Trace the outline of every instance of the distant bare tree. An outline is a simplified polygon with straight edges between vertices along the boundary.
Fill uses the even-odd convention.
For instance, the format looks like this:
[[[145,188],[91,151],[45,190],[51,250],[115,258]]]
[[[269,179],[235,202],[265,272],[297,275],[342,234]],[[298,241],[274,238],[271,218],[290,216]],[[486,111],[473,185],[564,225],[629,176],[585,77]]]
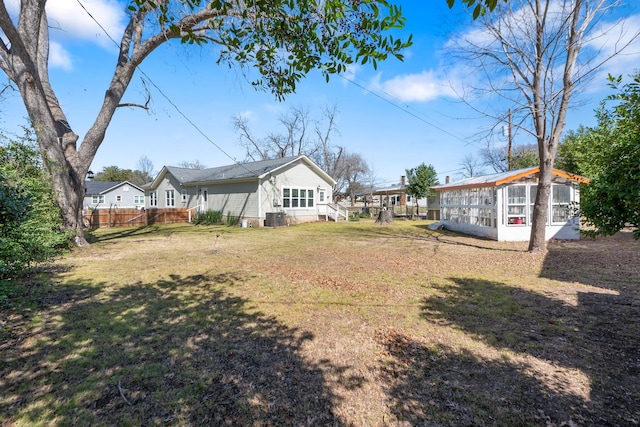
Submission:
[[[183,161],[179,163],[178,164],[179,167],[186,168],[202,170],[207,168],[208,167],[199,160],[197,158],[196,160],[190,161]]]
[[[240,133],[240,144],[245,150],[247,159],[253,161],[302,155],[312,157],[320,148],[320,142],[313,139],[309,129],[318,124],[312,119],[308,110],[301,108],[292,108],[288,114],[282,115],[279,119],[280,124],[284,127],[284,133],[271,133],[259,139],[252,134],[246,117],[240,115],[233,118],[235,131]]]
[[[497,173],[509,171],[507,146],[494,146],[488,145],[479,152],[485,166],[489,166]],[[515,146],[512,150],[512,169],[520,169],[539,165],[538,148],[536,144],[522,144]]]
[[[131,179],[132,179],[131,183],[141,186],[152,181],[155,175],[154,166],[151,160],[147,157],[143,155],[138,161],[136,165],[137,169],[133,171]]]
[[[463,178],[468,178],[484,174],[483,161],[477,157],[471,154],[466,154],[463,158],[459,165],[461,166],[462,170],[461,174]]]
[[[373,201],[373,192],[376,186],[377,179],[375,170],[371,165],[367,172],[363,175],[362,184],[364,188],[364,192],[366,195],[365,204],[369,201]]]
[[[346,185],[346,189],[351,199],[351,205],[354,205],[357,194],[361,193],[365,187],[364,183],[369,169],[367,163],[360,154],[352,153],[347,153],[343,158],[342,162],[345,171],[344,176],[344,180]]]
[[[334,134],[339,133],[337,126],[337,107],[325,107],[321,119],[314,119],[306,108],[293,108],[290,112],[279,119],[280,124],[285,128],[285,133],[271,133],[264,137],[257,137],[251,132],[247,117],[237,116],[233,118],[235,130],[240,133],[240,143],[245,149],[247,159],[254,161],[291,156],[304,155],[308,157],[337,182],[333,187],[333,194],[337,196],[346,192],[360,192],[356,184],[360,184],[364,173],[369,169],[361,154],[349,153],[343,147],[331,145],[331,140]]]

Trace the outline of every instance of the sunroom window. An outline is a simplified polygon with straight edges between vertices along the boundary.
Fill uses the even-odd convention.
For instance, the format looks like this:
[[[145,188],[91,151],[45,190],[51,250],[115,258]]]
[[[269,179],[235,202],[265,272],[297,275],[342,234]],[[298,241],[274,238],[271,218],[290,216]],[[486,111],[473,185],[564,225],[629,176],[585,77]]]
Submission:
[[[525,185],[515,185],[507,187],[507,224],[519,225],[527,223],[526,213],[527,203],[527,196],[526,192],[527,188]]]
[[[552,213],[552,223],[563,223],[569,221],[570,217],[570,212],[569,207],[571,200],[571,188],[566,185],[552,185],[552,201],[551,205]]]

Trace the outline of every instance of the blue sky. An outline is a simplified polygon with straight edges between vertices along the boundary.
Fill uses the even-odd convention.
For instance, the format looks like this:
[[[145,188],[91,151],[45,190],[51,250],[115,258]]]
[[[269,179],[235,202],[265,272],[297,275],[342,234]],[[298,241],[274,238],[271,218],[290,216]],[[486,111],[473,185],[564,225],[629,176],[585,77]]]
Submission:
[[[148,157],[158,171],[162,166],[197,160],[209,167],[224,165],[243,160],[245,155],[238,142],[239,134],[233,130],[233,116],[246,116],[255,136],[282,131],[277,119],[294,108],[307,108],[313,117],[319,118],[326,106],[336,106],[338,134],[334,134],[331,143],[362,155],[374,171],[380,185],[397,182],[406,169],[425,163],[435,167],[442,182],[447,175],[457,178],[464,155],[475,155],[484,144],[476,136],[496,123],[480,117],[458,99],[451,87],[473,76],[473,69],[467,64],[452,61],[446,46],[455,36],[470,31],[473,22],[460,5],[450,11],[445,0],[401,2],[408,22],[403,34],[413,34],[414,45],[407,51],[403,62],[392,59],[379,64],[378,70],[359,66],[343,77],[334,75],[328,84],[318,72],[312,72],[298,85],[297,92],[280,103],[270,93],[256,92],[238,70],[215,64],[215,53],[212,49],[169,44],[154,52],[140,68],[152,80],[150,111],[134,108],[122,108],[118,110],[92,165],[94,173],[111,164],[133,170],[142,156]],[[50,61],[51,80],[73,129],[82,137],[95,118],[110,80],[116,57],[115,47],[74,0],[49,0],[48,7],[52,38]],[[576,97],[577,104],[570,110],[566,130],[596,123],[593,112],[604,97],[611,93],[604,78],[608,72],[625,75],[634,72],[640,62],[640,47],[636,44],[627,49],[623,55],[608,63],[594,79],[587,90]],[[125,17],[124,7],[117,0],[79,0],[118,41]],[[25,122],[26,113],[19,96],[10,94],[0,105],[0,127],[13,133]],[[640,29],[640,1],[628,0],[600,23],[604,26],[616,21],[618,27]],[[125,95],[125,102],[144,103],[144,88],[139,73]],[[521,144],[534,142],[522,134],[514,141]],[[601,51],[607,48],[607,37],[600,37]],[[493,143],[504,144],[505,139],[497,135]],[[4,0],[11,9],[18,0]]]

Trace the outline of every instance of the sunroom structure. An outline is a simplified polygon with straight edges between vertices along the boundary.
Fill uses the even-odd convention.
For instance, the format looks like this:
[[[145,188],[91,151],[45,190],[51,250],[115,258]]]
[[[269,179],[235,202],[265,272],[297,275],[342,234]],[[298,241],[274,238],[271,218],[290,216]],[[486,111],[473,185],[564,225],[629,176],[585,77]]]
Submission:
[[[531,233],[531,223],[538,182],[539,166],[477,177],[473,177],[433,187],[439,193],[440,205],[440,221],[446,229],[500,241],[528,241]],[[573,207],[579,205],[580,197],[579,183],[585,184],[589,182],[588,178],[553,169],[545,235],[547,240],[551,238],[573,240],[580,238],[579,225],[579,218],[572,215]]]

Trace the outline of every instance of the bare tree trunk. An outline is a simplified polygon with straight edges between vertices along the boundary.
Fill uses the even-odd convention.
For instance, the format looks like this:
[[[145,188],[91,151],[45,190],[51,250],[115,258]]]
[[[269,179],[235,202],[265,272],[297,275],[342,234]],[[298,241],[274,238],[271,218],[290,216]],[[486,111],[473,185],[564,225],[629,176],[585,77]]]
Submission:
[[[551,168],[542,166],[547,162],[541,162],[541,165],[536,195],[536,199],[532,218],[531,231],[528,250],[531,252],[538,252],[542,253],[546,252],[546,227],[548,215],[548,208],[550,195],[552,174],[551,173]]]

